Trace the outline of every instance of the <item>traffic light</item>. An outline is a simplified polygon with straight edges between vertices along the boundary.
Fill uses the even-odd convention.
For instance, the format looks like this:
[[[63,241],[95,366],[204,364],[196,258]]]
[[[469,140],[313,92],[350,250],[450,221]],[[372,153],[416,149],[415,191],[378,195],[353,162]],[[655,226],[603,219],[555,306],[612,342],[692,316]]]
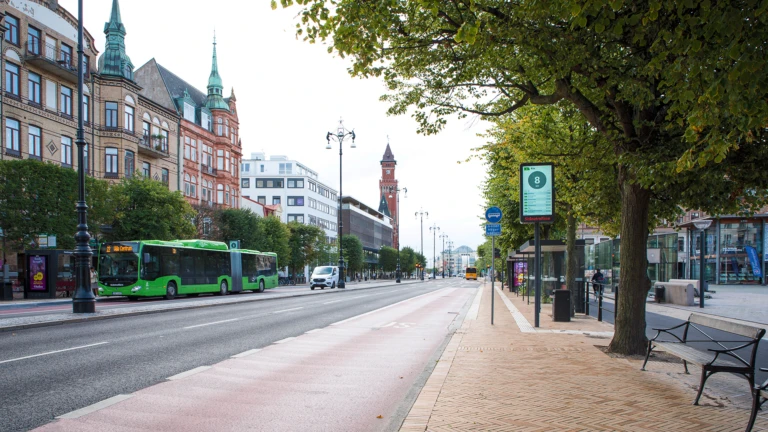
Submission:
[[[498,248],[494,248],[494,258],[501,258],[500,249]]]

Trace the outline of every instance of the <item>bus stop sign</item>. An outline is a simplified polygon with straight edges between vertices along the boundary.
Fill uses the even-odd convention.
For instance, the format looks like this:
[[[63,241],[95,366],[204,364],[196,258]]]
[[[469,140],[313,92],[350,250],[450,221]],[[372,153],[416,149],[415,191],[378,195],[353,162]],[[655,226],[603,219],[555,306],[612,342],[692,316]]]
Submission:
[[[240,247],[240,241],[238,240],[230,240],[229,243],[229,249],[239,249]]]
[[[486,220],[490,223],[495,224],[500,222],[502,217],[502,212],[500,208],[495,206],[492,206],[486,210]]]

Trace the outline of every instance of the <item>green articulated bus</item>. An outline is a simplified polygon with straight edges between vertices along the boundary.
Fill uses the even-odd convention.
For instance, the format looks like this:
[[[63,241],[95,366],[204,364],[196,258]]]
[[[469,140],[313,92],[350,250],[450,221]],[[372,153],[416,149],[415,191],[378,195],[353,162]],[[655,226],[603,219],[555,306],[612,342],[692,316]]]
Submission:
[[[224,295],[230,292],[253,291],[260,292],[278,286],[277,254],[241,249],[229,249],[225,243],[205,240],[187,240],[165,241],[150,240],[124,242],[102,243],[99,250],[98,264],[99,296],[126,296],[131,300],[136,300],[140,297],[151,297],[164,296],[167,300],[179,295],[195,296],[204,293]]]

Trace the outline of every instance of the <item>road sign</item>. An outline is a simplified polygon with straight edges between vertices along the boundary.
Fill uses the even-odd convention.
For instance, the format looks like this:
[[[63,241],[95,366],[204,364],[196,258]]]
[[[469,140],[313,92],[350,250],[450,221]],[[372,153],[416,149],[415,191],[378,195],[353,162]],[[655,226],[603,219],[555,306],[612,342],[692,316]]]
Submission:
[[[229,243],[229,249],[239,249],[240,247],[240,241],[238,240],[230,240]]]
[[[485,215],[486,216],[486,220],[490,223],[495,223],[493,224],[500,222],[502,215],[501,209],[495,206],[488,208]]]
[[[499,224],[494,223],[490,223],[485,225],[486,229],[486,236],[492,236],[492,237],[501,235],[501,225]]]
[[[554,189],[554,165],[551,163],[527,163],[520,166],[520,219],[522,223],[535,223],[539,222],[548,223],[554,223],[555,198]]]

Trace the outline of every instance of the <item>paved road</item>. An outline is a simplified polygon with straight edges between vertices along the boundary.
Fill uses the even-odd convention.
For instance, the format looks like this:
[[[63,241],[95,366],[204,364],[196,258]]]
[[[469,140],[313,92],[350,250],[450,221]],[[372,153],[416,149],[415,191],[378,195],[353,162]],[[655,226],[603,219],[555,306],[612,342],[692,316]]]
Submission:
[[[47,423],[55,417],[90,405],[119,394],[128,394],[164,381],[169,377],[205,365],[212,365],[249,350],[262,348],[279,341],[411,298],[449,287],[475,288],[478,284],[457,280],[439,280],[428,283],[346,292],[329,296],[309,296],[162,313],[67,325],[23,330],[13,333],[0,333],[0,394],[4,398],[0,408],[0,431],[26,430]],[[422,370],[427,360],[425,354],[412,360]],[[424,339],[435,351],[440,345]],[[365,383],[366,376],[361,376],[357,386]],[[468,296],[475,290],[466,289]]]

